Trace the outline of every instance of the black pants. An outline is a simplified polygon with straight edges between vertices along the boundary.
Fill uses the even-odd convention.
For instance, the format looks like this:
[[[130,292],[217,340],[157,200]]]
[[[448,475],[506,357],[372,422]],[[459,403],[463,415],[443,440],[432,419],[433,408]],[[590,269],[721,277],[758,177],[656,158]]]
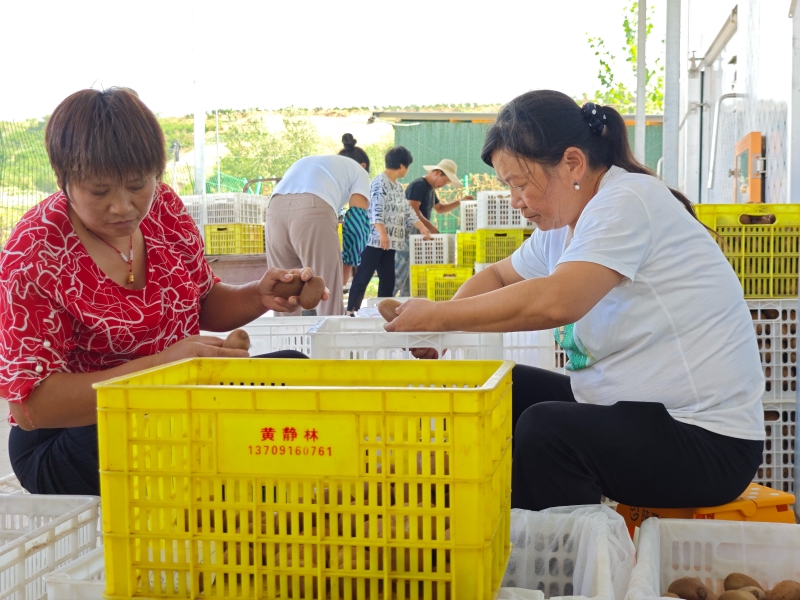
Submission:
[[[379,277],[378,297],[391,297],[394,291],[395,277],[395,250],[388,250],[367,246],[361,256],[361,265],[359,266],[350,289],[348,302],[347,311],[359,310],[367,287],[376,269]]]
[[[658,508],[681,508],[718,506],[734,500],[751,482],[762,460],[763,442],[728,437],[673,420],[662,403],[653,402],[621,402],[607,406],[578,403],[572,393],[569,377],[533,367],[515,366],[513,372],[513,441],[512,507],[538,511],[553,506],[598,504],[602,495],[628,505]]]
[[[41,429],[26,431],[16,426],[11,428],[9,439],[9,454],[13,470],[23,488],[33,494],[92,495],[100,495],[99,462],[97,424],[79,427],[56,429]],[[300,352],[288,350],[261,355],[255,358],[309,358]]]

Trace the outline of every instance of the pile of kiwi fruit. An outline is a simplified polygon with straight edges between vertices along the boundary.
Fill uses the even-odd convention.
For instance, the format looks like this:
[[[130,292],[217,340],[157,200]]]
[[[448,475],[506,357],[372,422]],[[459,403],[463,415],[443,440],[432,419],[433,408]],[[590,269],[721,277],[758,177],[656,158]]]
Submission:
[[[778,583],[772,589],[767,590],[753,578],[741,573],[730,573],[723,582],[724,592],[718,596],[705,586],[700,579],[691,577],[682,577],[672,582],[667,591],[662,597],[679,598],[685,600],[800,600],[800,583],[792,580],[785,580]]]

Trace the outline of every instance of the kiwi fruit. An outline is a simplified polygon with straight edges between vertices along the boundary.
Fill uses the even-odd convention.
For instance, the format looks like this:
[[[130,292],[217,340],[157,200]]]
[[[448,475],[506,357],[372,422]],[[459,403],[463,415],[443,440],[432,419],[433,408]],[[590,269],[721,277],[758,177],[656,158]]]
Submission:
[[[283,281],[278,282],[274,285],[273,292],[275,296],[287,299],[293,296],[299,296],[304,286],[304,282],[301,279],[300,275],[296,273],[292,274],[293,279],[287,282]]]
[[[752,578],[742,573],[732,572],[724,580],[724,591],[737,590],[746,587],[755,587],[763,590],[762,586]]]
[[[741,589],[735,590],[729,590],[724,592],[719,596],[719,600],[752,600],[756,597],[754,595]]]
[[[391,322],[397,317],[396,310],[402,304],[398,301],[393,299],[385,299],[379,303],[377,308],[381,315],[387,322]]]
[[[765,591],[759,587],[755,586],[747,586],[739,589],[739,591],[747,592],[755,596],[757,600],[767,600],[767,596]]]
[[[800,583],[792,580],[784,580],[774,586],[767,595],[768,600],[800,600]]]
[[[299,301],[302,308],[307,310],[314,309],[320,302],[325,291],[325,284],[323,279],[318,276],[314,276],[305,283],[300,293]]]
[[[667,591],[670,593],[675,594],[680,598],[684,600],[707,600],[714,597],[708,590],[699,578],[683,577],[672,582]]]
[[[236,329],[229,334],[223,343],[223,348],[249,351],[251,343],[247,332],[241,329]]]

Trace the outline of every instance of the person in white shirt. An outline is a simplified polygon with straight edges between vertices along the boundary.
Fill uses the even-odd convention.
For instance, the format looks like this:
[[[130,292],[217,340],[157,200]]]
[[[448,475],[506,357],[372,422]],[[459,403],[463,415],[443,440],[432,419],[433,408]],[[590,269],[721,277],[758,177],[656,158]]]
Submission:
[[[449,302],[407,301],[387,329],[395,331],[515,331],[552,329],[568,357],[568,376],[517,365],[513,374],[513,507],[538,510],[553,506],[598,503],[602,495],[628,505],[667,508],[715,506],[732,501],[747,487],[761,463],[764,435],[762,398],[764,381],[751,318],[738,279],[711,235],[697,219],[688,199],[665,185],[631,155],[624,119],[612,108],[588,103],[581,107],[563,93],[539,89],[507,103],[488,132],[481,157],[509,187],[514,204],[538,229],[512,256],[478,273]]]
[[[305,157],[292,164],[274,189],[267,211],[265,247],[268,265],[299,265],[281,267],[289,269],[305,265],[314,265],[314,271],[323,278],[331,293],[329,299],[320,303],[316,310],[319,316],[341,316],[344,312],[342,290],[343,268],[338,231],[338,214],[345,205],[367,210],[370,190],[369,158],[362,149],[355,147],[359,154]],[[302,314],[299,308],[288,316]],[[347,147],[340,154],[348,152]]]

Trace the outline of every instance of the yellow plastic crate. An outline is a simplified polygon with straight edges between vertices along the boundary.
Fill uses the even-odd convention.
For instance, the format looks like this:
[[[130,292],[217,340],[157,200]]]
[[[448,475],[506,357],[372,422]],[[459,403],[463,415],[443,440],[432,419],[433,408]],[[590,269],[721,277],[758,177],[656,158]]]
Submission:
[[[468,267],[474,267],[476,260],[477,236],[475,232],[458,232],[456,235],[456,245],[457,251],[456,258],[456,262],[459,266]]]
[[[800,252],[800,204],[726,204],[722,205],[700,204],[694,207],[700,221],[721,236],[717,241],[742,284],[745,298],[773,298],[798,297],[798,256]]]
[[[202,597],[463,600],[493,599],[498,591],[509,554],[511,450],[511,361],[333,361],[239,359],[186,360],[96,384],[107,598],[197,598]]]
[[[411,297],[427,298],[427,271],[431,268],[456,268],[455,264],[424,264],[422,265],[410,265],[410,287]]]
[[[257,254],[264,253],[265,233],[263,225],[249,224],[231,224],[227,225],[205,225],[205,254],[210,255],[235,254]]]
[[[522,244],[524,237],[524,230],[520,229],[512,230],[482,230],[480,229],[476,231],[476,263],[493,263],[504,259],[511,255]]]
[[[339,222],[337,226],[338,235],[340,243],[340,249],[344,248],[343,247],[343,223]]]
[[[427,272],[427,299],[435,301],[449,301],[462,285],[472,276],[473,272],[472,267],[452,267],[450,268],[430,268]]]

